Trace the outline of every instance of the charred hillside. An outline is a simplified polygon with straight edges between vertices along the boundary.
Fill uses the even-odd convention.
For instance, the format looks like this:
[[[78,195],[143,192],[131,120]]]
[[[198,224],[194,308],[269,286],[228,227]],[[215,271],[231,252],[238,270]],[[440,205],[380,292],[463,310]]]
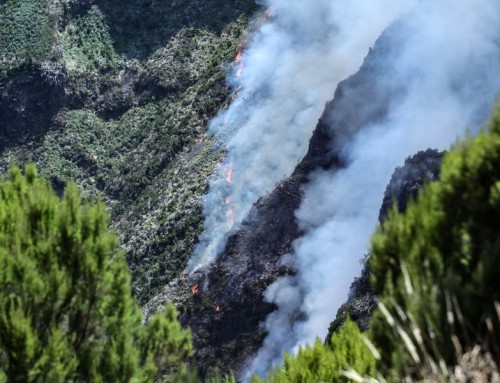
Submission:
[[[237,232],[230,237],[224,251],[212,265],[198,272],[192,278],[172,284],[148,308],[157,307],[164,301],[171,299],[179,301],[182,313],[181,319],[183,324],[192,328],[197,352],[197,363],[204,369],[218,368],[223,371],[240,371],[262,344],[265,332],[261,325],[269,313],[277,308],[272,304],[265,301],[264,292],[279,276],[294,275],[294,269],[281,265],[282,256],[293,252],[293,242],[302,235],[295,214],[303,198],[303,188],[308,182],[310,175],[317,169],[331,170],[340,169],[344,166],[344,161],[338,149],[343,141],[367,124],[383,120],[386,116],[387,108],[393,97],[398,97],[398,90],[384,84],[382,73],[386,70],[379,65],[388,54],[386,46],[391,37],[390,30],[379,39],[374,49],[370,51],[359,71],[339,85],[332,100],[325,106],[325,110],[311,138],[308,152],[290,177],[277,185],[274,191],[255,203],[250,213]],[[297,312],[297,320],[308,314],[303,312]],[[364,103],[370,104],[370,108],[359,108]],[[184,291],[183,298],[179,298],[179,291]],[[195,286],[194,293],[187,290]]]

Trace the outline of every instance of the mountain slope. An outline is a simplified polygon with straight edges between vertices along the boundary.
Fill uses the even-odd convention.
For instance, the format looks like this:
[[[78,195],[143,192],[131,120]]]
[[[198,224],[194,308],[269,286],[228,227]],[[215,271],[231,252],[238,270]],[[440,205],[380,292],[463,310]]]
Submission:
[[[231,91],[225,84],[225,74],[237,51],[250,17],[258,8],[252,0],[239,0],[234,2],[193,0],[160,3],[148,0],[106,1],[44,0],[9,0],[0,5],[0,168],[4,174],[11,162],[23,163],[34,160],[43,175],[61,192],[68,179],[74,179],[88,199],[102,199],[111,210],[113,227],[118,231],[133,274],[135,292],[141,303],[145,302],[182,270],[201,228],[201,198],[206,189],[207,179],[222,154],[210,149],[210,140],[205,134],[207,123],[230,98]]]

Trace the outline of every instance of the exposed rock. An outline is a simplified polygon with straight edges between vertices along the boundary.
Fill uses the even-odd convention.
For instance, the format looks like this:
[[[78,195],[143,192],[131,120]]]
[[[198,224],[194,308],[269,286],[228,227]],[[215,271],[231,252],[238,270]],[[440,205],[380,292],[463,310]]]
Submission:
[[[379,215],[379,222],[382,224],[392,206],[396,200],[398,211],[402,212],[405,211],[407,205],[410,200],[416,197],[418,190],[427,182],[435,180],[439,177],[441,163],[444,153],[436,150],[428,149],[429,150],[419,152],[413,156],[406,159],[404,165],[396,168],[386,189]]]

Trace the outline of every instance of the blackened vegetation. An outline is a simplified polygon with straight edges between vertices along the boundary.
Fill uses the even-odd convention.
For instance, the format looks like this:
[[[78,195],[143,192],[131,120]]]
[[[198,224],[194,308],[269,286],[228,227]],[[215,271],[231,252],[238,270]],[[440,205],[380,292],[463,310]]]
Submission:
[[[417,154],[406,159],[404,165],[396,168],[386,189],[384,196],[383,203],[379,215],[379,222],[382,224],[393,204],[397,203],[398,211],[402,212],[405,211],[407,205],[410,200],[415,198],[419,189],[427,182],[436,180],[439,176],[441,163],[444,153],[430,148],[425,151],[420,151]]]
[[[198,365],[207,368],[217,368],[224,371],[231,369],[235,371],[239,370],[251,355],[258,350],[265,335],[259,324],[275,309],[274,305],[264,301],[263,292],[279,276],[293,273],[290,269],[280,266],[280,257],[292,250],[292,241],[301,235],[293,214],[300,204],[300,187],[304,180],[304,173],[298,172],[283,182],[269,195],[257,202],[237,233],[229,239],[226,249],[214,265],[195,276],[193,283],[198,283],[202,288],[200,292],[193,295],[181,317],[181,321],[192,328],[195,342],[195,347],[198,351]]]
[[[280,265],[281,256],[293,252],[292,243],[303,234],[299,228],[294,214],[302,199],[302,187],[307,184],[310,174],[319,169],[330,170],[343,168],[345,163],[338,150],[344,139],[351,135],[370,122],[384,120],[390,99],[396,93],[393,89],[385,88],[378,81],[375,51],[371,51],[359,72],[340,84],[332,101],[326,104],[325,110],[311,138],[308,152],[290,177],[277,185],[274,191],[257,202],[237,233],[229,239],[226,249],[213,265],[194,276],[192,283],[201,286],[200,291],[184,304],[181,321],[192,328],[197,356],[197,364],[205,369],[213,369],[239,371],[259,349],[265,336],[262,324],[268,315],[277,308],[273,305],[264,301],[263,292],[281,275],[293,275],[294,271]],[[373,106],[369,108],[361,108],[359,99],[362,95]],[[351,106],[360,105],[359,109]]]

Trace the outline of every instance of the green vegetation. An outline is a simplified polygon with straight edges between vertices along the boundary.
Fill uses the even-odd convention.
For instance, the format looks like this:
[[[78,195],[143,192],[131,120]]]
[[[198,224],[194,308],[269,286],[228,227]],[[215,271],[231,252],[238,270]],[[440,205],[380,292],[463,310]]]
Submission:
[[[52,49],[55,39],[56,20],[51,0],[7,0],[0,5],[0,69],[15,67],[27,62],[39,61],[51,58],[53,56]]]
[[[66,28],[66,32],[62,41],[64,49],[63,58],[67,68],[70,71],[94,71],[92,70],[105,71],[114,68],[118,65],[120,60],[113,47],[113,43],[107,29],[104,18],[98,7],[92,6],[86,14],[71,21]]]
[[[60,195],[69,179],[75,180],[84,198],[102,200],[110,210],[112,227],[117,231],[132,273],[134,292],[143,306],[169,283],[179,276],[202,228],[201,199],[207,187],[207,180],[223,154],[210,150],[210,139],[204,134],[208,123],[231,97],[231,91],[225,82],[226,71],[236,54],[236,48],[243,39],[250,15],[258,8],[253,0],[239,0],[229,3],[224,0],[206,2],[190,1],[161,2],[150,0],[35,0],[9,0],[0,6],[0,75],[5,81],[5,88],[0,95],[0,124],[5,123],[8,129],[0,134],[0,170],[5,175],[11,163],[26,164],[32,160]]]
[[[11,382],[151,382],[167,374],[169,368],[176,366],[175,374],[186,374],[184,361],[191,353],[191,340],[189,332],[180,328],[174,306],[167,306],[164,313],[157,313],[146,326],[142,322],[142,315],[131,293],[130,277],[122,253],[116,252],[117,238],[108,231],[108,218],[104,206],[82,204],[75,185],[69,183],[62,198],[57,197],[46,180],[37,178],[36,168],[29,164],[24,177],[17,168],[10,169],[9,178],[0,182],[0,286],[0,380]]]
[[[495,110],[488,130],[459,144],[445,156],[442,167],[440,181],[431,184],[421,193],[417,203],[410,204],[404,216],[392,211],[389,219],[374,237],[370,268],[373,273],[374,290],[396,321],[406,321],[411,329],[420,329],[422,339],[409,335],[417,350],[412,353],[398,335],[390,332],[386,316],[380,310],[372,320],[373,340],[384,350],[392,350],[383,354],[384,365],[397,375],[412,374],[415,362],[432,359],[437,362],[455,363],[457,341],[466,349],[476,345],[489,344],[493,352],[498,352],[495,348],[500,342],[500,324],[494,304],[500,301],[500,239],[498,232],[500,225],[500,107]]]
[[[306,383],[350,381],[350,376],[374,376],[376,372],[376,361],[357,326],[354,322],[347,320],[343,328],[332,336],[331,345],[326,345],[318,339],[313,346],[308,346],[300,350],[296,356],[285,355],[283,366],[275,369],[265,381],[275,383],[297,382]],[[251,381],[258,383],[263,381],[256,377]]]

